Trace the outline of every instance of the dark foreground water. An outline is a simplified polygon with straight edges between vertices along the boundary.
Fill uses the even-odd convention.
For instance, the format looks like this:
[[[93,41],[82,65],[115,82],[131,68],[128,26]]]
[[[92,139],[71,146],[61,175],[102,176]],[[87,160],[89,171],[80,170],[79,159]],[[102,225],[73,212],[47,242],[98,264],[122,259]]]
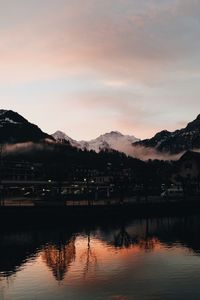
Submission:
[[[15,228],[7,230],[0,228],[0,300],[64,300],[68,299],[85,300],[107,299],[112,300],[163,299],[196,299],[200,300],[200,216],[189,216],[187,217],[131,220],[126,222],[115,223],[102,221],[98,224],[85,226],[66,225],[62,229],[53,227],[53,219],[51,225],[35,229],[19,229]]]

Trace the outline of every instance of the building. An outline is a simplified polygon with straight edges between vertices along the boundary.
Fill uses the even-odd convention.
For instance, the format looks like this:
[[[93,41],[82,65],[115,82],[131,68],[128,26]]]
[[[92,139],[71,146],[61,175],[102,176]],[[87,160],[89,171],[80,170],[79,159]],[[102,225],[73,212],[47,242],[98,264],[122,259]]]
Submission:
[[[1,171],[1,178],[2,180],[21,181],[42,180],[44,180],[46,175],[45,176],[45,171],[43,165],[40,163],[34,163],[22,161],[14,161],[4,160],[2,163],[0,173]]]
[[[175,164],[172,174],[172,182],[176,184],[182,185],[186,191],[195,192],[200,192],[200,153],[192,151],[186,151],[181,157]]]

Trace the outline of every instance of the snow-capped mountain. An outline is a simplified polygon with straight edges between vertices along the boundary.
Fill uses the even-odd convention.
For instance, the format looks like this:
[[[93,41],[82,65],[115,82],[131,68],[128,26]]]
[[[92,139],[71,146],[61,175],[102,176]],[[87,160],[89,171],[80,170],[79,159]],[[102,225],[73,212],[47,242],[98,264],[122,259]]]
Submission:
[[[81,148],[79,142],[78,142],[71,138],[63,132],[61,131],[57,131],[53,134],[52,135],[52,136],[56,141],[61,143],[65,142],[69,142],[70,145],[74,147]]]
[[[84,147],[88,150],[93,150],[97,152],[101,150],[107,149],[111,149],[126,153],[126,154],[130,154],[130,152],[132,149],[132,143],[133,143],[139,140],[135,136],[125,135],[117,131],[110,131],[112,132],[108,133],[102,135],[97,138],[85,143],[86,142],[81,142],[82,147]]]
[[[132,144],[137,141],[139,141],[140,140],[135,137],[136,136],[124,135],[117,131],[112,131],[103,135],[102,135],[95,139],[88,141],[76,141],[71,138],[64,133],[60,131],[57,131],[52,135],[58,142],[67,141],[74,147],[76,147],[83,150],[84,149],[89,150],[87,151],[93,150],[96,152],[98,152],[102,150],[108,150],[110,149],[115,150],[126,153],[127,154],[131,154],[132,152]]]
[[[153,148],[161,152],[166,152],[174,154],[180,153],[187,150],[198,149],[200,149],[200,115],[198,115],[196,119],[188,124],[185,128],[171,132],[164,130],[158,133],[153,137],[149,139],[144,140],[134,143],[134,146],[143,146],[147,148]]]
[[[17,113],[11,110],[2,110],[4,109],[0,110],[0,143],[16,143],[32,141],[39,141],[48,138],[53,139],[49,135],[40,130],[38,126],[35,125],[28,122],[27,120]]]

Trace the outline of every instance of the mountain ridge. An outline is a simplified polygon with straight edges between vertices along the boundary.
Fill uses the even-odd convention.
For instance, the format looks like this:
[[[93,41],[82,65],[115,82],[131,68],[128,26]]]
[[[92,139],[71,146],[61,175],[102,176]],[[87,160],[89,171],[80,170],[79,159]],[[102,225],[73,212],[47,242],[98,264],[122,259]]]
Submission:
[[[37,125],[31,123],[26,119],[16,112],[15,112],[11,110],[7,110],[1,109],[0,112],[0,143],[20,143],[32,141],[33,142],[37,142],[45,139],[49,139],[53,140],[53,138],[49,135],[41,130]]]
[[[139,141],[137,141],[132,145],[135,146],[142,146],[148,148],[153,148],[160,152],[167,152],[172,154],[176,154],[185,151],[195,149],[199,149],[200,147],[200,113],[195,119],[187,124],[185,128],[179,129],[171,132],[166,130],[163,130],[155,134],[152,138]]]
[[[95,139],[93,139],[88,141],[80,140],[82,141],[77,141],[73,139],[67,135],[63,132],[59,131],[57,131],[52,135],[54,139],[61,143],[66,141],[70,143],[71,145],[83,150],[88,150],[88,151],[92,150],[98,153],[99,151],[106,150],[114,150],[119,151],[124,153],[126,149],[126,155],[127,154],[129,148],[130,153],[132,149],[132,144],[137,141],[139,141],[140,140],[135,137],[136,136],[124,135],[118,131],[112,131],[101,135]]]
[[[6,143],[11,144],[29,142],[38,142],[50,139],[52,141],[58,144],[66,143],[78,149],[90,151],[92,150],[96,152],[115,150],[140,159],[157,158],[162,159],[162,155],[164,154],[174,155],[182,153],[188,150],[200,150],[200,114],[192,121],[187,124],[184,128],[173,131],[163,130],[157,133],[151,139],[140,140],[132,135],[124,135],[118,131],[113,131],[105,133],[94,139],[87,141],[77,141],[61,131],[57,131],[52,136],[44,132],[36,125],[31,123],[18,113],[11,110],[0,109],[0,143]],[[171,158],[168,155],[166,159]]]

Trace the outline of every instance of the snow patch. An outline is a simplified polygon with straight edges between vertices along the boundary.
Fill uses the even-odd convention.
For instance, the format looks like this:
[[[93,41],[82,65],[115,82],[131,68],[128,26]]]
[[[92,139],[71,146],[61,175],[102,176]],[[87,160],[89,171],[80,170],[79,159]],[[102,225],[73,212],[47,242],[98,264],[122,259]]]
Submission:
[[[5,118],[5,122],[13,124],[21,124],[18,122],[16,122],[11,119],[7,118]]]

